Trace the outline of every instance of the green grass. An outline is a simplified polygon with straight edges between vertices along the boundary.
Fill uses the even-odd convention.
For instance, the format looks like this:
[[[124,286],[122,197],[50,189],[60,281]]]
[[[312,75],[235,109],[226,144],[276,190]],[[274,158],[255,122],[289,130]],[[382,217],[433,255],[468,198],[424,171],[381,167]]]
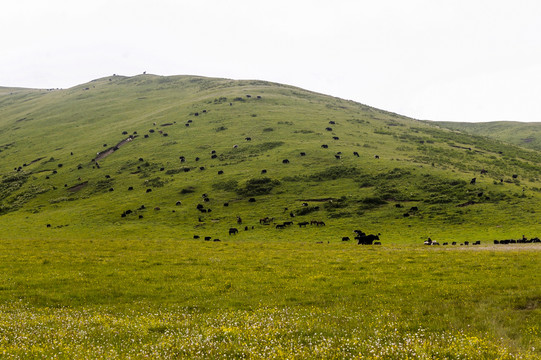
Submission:
[[[446,128],[457,130],[470,134],[490,137],[502,141],[508,142],[517,145],[532,149],[541,150],[541,142],[539,122],[535,123],[523,123],[507,121],[493,121],[495,122],[479,123],[440,122],[434,122],[439,126]]]
[[[346,242],[324,243],[231,237],[217,243],[200,240],[105,240],[3,241],[0,245],[0,304],[2,336],[0,351],[12,356],[101,357],[156,356],[165,358],[184,357],[202,358],[210,356],[300,358],[363,357],[420,358],[440,357],[447,358],[534,358],[540,355],[540,282],[537,269],[541,256],[540,248],[533,245],[468,247],[445,247],[397,246],[365,247]]]

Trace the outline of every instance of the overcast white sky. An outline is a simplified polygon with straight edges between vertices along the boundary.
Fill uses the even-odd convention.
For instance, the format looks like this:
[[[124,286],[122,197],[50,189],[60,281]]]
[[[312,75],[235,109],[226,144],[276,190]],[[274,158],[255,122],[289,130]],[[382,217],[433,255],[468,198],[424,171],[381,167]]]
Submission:
[[[266,1],[244,0],[18,0],[3,2],[0,11],[0,86],[12,86],[42,88],[66,88],[115,73],[130,76],[145,72],[161,75],[197,75],[238,79],[258,79],[283,83],[359,102],[419,119],[454,121],[541,121],[541,0],[371,0],[278,0]]]

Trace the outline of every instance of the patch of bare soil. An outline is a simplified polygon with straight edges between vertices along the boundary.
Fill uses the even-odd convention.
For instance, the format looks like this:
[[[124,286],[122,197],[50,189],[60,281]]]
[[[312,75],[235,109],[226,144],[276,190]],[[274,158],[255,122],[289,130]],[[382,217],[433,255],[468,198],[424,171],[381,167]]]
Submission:
[[[88,181],[85,181],[85,182],[78,184],[67,189],[68,191],[72,192],[76,192],[80,190],[85,187],[88,183]]]

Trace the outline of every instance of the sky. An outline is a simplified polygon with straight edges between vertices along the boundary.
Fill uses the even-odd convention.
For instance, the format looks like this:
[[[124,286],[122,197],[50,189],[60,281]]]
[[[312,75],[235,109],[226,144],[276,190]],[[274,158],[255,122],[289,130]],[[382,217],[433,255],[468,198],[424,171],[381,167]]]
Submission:
[[[541,122],[541,0],[370,0],[278,0],[268,1],[246,0],[18,0],[6,2],[0,10],[0,86],[42,88],[67,88],[114,74],[132,76],[145,72],[160,75],[193,75],[237,79],[258,79],[291,85],[361,103],[422,120],[479,122],[504,120],[509,121]]]

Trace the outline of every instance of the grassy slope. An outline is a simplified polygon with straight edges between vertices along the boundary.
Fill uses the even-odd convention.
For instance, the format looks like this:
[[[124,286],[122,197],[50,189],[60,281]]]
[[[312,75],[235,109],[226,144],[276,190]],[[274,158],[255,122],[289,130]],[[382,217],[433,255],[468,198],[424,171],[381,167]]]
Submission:
[[[498,121],[496,122],[474,123],[446,122],[433,122],[434,124],[445,128],[457,130],[470,134],[489,137],[528,148],[537,150],[541,150],[541,123],[526,123],[506,121]]]
[[[287,86],[259,81],[237,81],[184,76],[168,77],[145,75],[130,78],[115,76],[61,91],[22,91],[0,97],[0,173],[4,174],[0,193],[3,236],[31,238],[189,238],[194,234],[223,237],[240,216],[244,226],[255,227],[251,235],[277,239],[306,238],[337,240],[355,228],[383,234],[382,240],[390,243],[415,242],[430,236],[446,241],[502,238],[539,235],[540,175],[541,153],[478,137],[456,133],[355,103]],[[326,227],[302,229],[295,227],[280,231],[259,224],[259,219],[267,216],[275,218],[277,222],[290,220],[290,211],[301,214],[303,201],[320,210],[294,218],[295,222],[316,219],[328,223]],[[92,160],[96,154],[126,138],[123,131],[139,136],[94,166]],[[248,180],[270,178],[277,186],[249,187]],[[213,212],[203,214],[195,209],[200,202]],[[70,193],[69,188],[88,181],[82,190]],[[415,205],[420,209],[407,218],[402,215]],[[121,213],[129,209],[135,212],[121,219]],[[217,151],[218,159],[211,159],[211,150]],[[477,185],[468,184],[472,177],[478,178]],[[202,194],[208,194],[210,201],[204,204]],[[456,206],[474,200],[474,206]],[[480,169],[488,169],[488,174],[480,176]],[[247,202],[250,197],[256,197],[256,203]],[[334,201],[312,201],[330,198]],[[334,158],[341,151],[341,159]]]

